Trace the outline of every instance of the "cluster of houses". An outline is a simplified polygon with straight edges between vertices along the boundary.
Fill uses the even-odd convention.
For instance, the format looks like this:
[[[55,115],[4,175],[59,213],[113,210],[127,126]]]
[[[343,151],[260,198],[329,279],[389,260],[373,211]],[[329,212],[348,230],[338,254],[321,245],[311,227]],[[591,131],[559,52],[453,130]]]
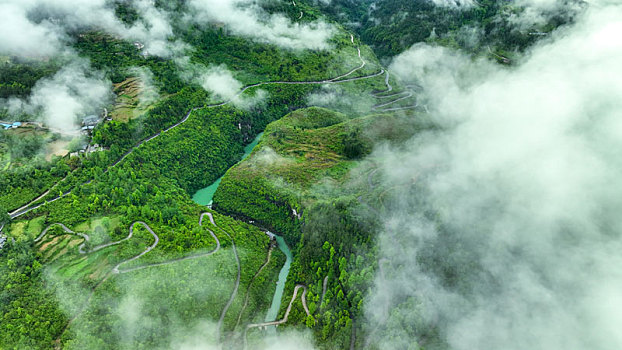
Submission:
[[[82,123],[82,127],[81,129],[83,133],[90,134],[100,121],[99,117],[95,115],[91,115],[83,118]]]
[[[33,127],[36,129],[42,128],[44,127],[42,123],[38,122],[30,121],[20,122],[0,121],[0,127],[4,129],[5,130],[21,128],[28,127]]]
[[[81,154],[88,154],[101,151],[107,150],[108,149],[98,144],[91,145],[87,143],[85,143],[81,148],[79,151],[70,153],[70,157],[78,156]]]
[[[93,130],[102,120],[99,116],[95,115],[90,115],[83,118],[81,125],[82,125],[81,130],[82,133],[87,136],[91,136]],[[70,157],[78,156],[81,154],[88,154],[101,151],[106,150],[106,148],[98,144],[91,145],[90,143],[85,141],[80,147],[79,151],[70,153]],[[112,119],[108,117],[107,109],[105,111],[104,116],[104,120],[108,121]]]
[[[106,111],[105,109],[103,118],[97,115],[89,115],[82,118],[81,127],[81,133],[86,136],[90,137],[93,131],[98,124],[104,120],[108,121],[112,120],[108,115],[107,109]],[[14,129],[28,127],[33,127],[37,129],[47,128],[42,123],[38,122],[18,122],[4,121],[0,120],[0,128],[4,128],[4,130]],[[70,156],[76,156],[85,153],[87,154],[105,150],[105,148],[98,144],[91,145],[88,141],[84,143],[78,152],[71,153]],[[55,131],[51,126],[50,130]]]

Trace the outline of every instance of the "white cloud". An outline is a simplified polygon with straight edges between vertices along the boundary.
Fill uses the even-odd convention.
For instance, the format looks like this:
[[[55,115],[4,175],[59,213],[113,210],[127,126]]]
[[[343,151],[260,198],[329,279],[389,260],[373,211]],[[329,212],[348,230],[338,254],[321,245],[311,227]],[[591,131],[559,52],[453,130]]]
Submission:
[[[210,68],[199,76],[200,85],[206,90],[213,93],[219,98],[228,100],[232,99],[240,92],[242,85],[239,81],[234,78],[232,73],[224,66],[216,66]]]
[[[196,83],[215,97],[214,102],[230,102],[239,108],[248,109],[258,104],[263,103],[269,94],[264,90],[256,88],[249,90],[242,94],[243,84],[235,78],[232,72],[224,65],[206,67],[199,64],[191,63],[188,57],[176,59],[176,63],[183,69],[182,78],[189,82]]]
[[[420,134],[409,143],[407,152],[387,149],[377,151],[376,156],[385,160],[383,169],[388,186],[399,189],[387,204],[388,212],[380,242],[383,268],[376,281],[376,288],[366,303],[370,328],[381,326],[369,339],[387,349],[397,349],[417,341],[426,345],[437,331],[450,349],[569,349],[622,349],[622,338],[614,327],[622,322],[622,283],[621,263],[622,229],[618,214],[622,208],[622,183],[619,176],[622,169],[617,150],[622,149],[622,64],[622,42],[617,39],[622,30],[622,5],[597,1],[573,26],[554,33],[548,41],[535,48],[520,65],[507,69],[442,49],[418,45],[395,60],[391,70],[406,80],[416,80],[427,91],[424,100],[443,130]]]
[[[432,0],[437,6],[454,7],[466,7],[474,5],[472,0]]]
[[[287,18],[280,14],[268,14],[252,0],[191,0],[190,3],[193,19],[199,23],[222,24],[234,34],[248,37],[256,41],[270,43],[286,48],[297,49],[310,49],[321,50],[329,48],[328,40],[333,36],[336,31],[334,27],[322,21],[302,24],[298,23],[293,23]]]
[[[507,13],[507,20],[518,30],[527,30],[535,26],[540,26],[545,25],[554,17],[566,17],[567,20],[576,13],[578,13],[585,5],[583,1],[565,0],[518,0],[514,2],[515,7],[520,8],[521,12],[513,12]]]
[[[145,108],[149,105],[158,100],[160,96],[158,90],[153,81],[154,76],[150,69],[144,67],[139,68],[134,68],[130,70],[132,74],[136,75],[138,77],[139,89],[138,97],[139,101],[139,108]]]
[[[48,126],[63,133],[70,133],[77,130],[80,122],[79,118],[91,114],[98,114],[103,107],[110,99],[111,83],[100,76],[87,75],[91,68],[84,62],[76,62],[63,68],[52,77],[43,79],[36,84],[30,97],[26,100],[12,99],[6,102],[10,112],[14,114],[24,112],[41,116]]]
[[[61,39],[56,27],[47,21],[44,21],[38,24],[33,23],[27,19],[27,13],[25,8],[14,3],[9,2],[7,3],[0,3],[0,32],[4,33],[0,37],[0,53],[4,53],[19,56],[48,56],[57,52],[61,47]]]

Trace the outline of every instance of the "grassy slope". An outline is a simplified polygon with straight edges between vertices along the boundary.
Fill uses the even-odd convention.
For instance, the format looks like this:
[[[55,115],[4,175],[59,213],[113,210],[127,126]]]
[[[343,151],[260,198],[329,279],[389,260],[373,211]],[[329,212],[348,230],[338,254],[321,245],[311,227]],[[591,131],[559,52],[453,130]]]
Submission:
[[[200,208],[190,202],[188,193],[222,174],[237,159],[239,149],[270,122],[306,104],[306,96],[318,86],[265,86],[269,97],[264,103],[249,111],[228,109],[206,110],[193,114],[187,124],[142,147],[122,164],[104,174],[103,170],[133,143],[180,120],[188,109],[205,103],[206,94],[193,86],[188,87],[176,77],[177,70],[170,61],[151,58],[145,60],[134,52],[133,46],[100,33],[86,33],[76,44],[77,52],[91,59],[95,68],[110,72],[113,82],[128,78],[126,68],[137,65],[152,69],[156,85],[168,95],[146,114],[127,123],[114,123],[96,132],[98,141],[111,146],[111,150],[71,163],[71,169],[79,168],[47,198],[74,187],[71,195],[46,206],[14,223],[10,229],[18,240],[14,248],[6,248],[0,258],[0,265],[11,267],[16,260],[18,268],[1,281],[3,299],[0,346],[8,348],[50,348],[71,315],[76,315],[89,292],[115,264],[136,254],[152,243],[151,235],[139,227],[131,241],[84,256],[76,253],[82,239],[59,232],[36,246],[30,241],[51,223],[61,222],[75,230],[93,231],[92,217],[111,217],[116,221],[105,232],[113,241],[124,238],[131,223],[137,220],[146,221],[162,239],[157,248],[136,262],[158,262],[214,247],[210,237],[196,225]],[[342,74],[358,65],[349,35],[343,32],[333,39],[335,50],[330,52],[292,52],[242,39],[216,35],[208,29],[199,33],[195,48],[214,38],[218,50],[194,50],[193,61],[205,65],[235,62],[230,68],[239,69],[237,78],[246,83],[268,80],[318,80]],[[155,300],[180,300],[167,316],[192,323],[205,318],[213,320],[224,303],[221,293],[230,287],[233,279],[230,241],[223,232],[217,232],[224,247],[218,255],[182,264],[180,269],[161,268],[165,286],[156,284],[141,285],[138,296]],[[132,286],[143,279],[158,280],[157,268],[137,272],[137,277],[113,277],[99,287],[85,311],[62,337],[67,346],[82,347],[156,346],[152,337],[137,339],[134,343],[122,343],[118,310],[120,299],[136,291]],[[249,287],[250,280],[266,257],[266,237],[257,230],[225,217],[216,218],[226,222],[226,231],[234,237],[238,246],[242,267],[240,291],[225,318],[224,331],[232,331],[243,303],[244,291],[250,290],[250,302],[243,315],[241,324],[261,320],[269,302],[278,270],[284,259],[278,250],[273,252],[271,262]],[[212,297],[196,295],[197,290],[206,287],[200,283],[216,275],[195,275],[186,286],[173,283],[183,272],[200,269],[200,260],[211,261],[214,271],[222,271]],[[368,91],[383,86],[381,77],[376,80],[342,84],[345,91]],[[27,196],[16,196],[26,191],[13,191],[8,201],[23,203],[51,185],[34,186]],[[359,76],[380,70],[372,52],[363,48],[368,66],[352,76]],[[144,330],[151,333],[171,324]],[[223,143],[227,152],[212,146]],[[235,127],[239,122],[244,126],[242,132]],[[158,310],[149,310],[147,320]],[[91,179],[95,180],[86,186],[80,184]]]
[[[400,138],[413,132],[413,127],[401,117],[393,115],[374,115],[350,119],[346,115],[321,108],[314,107],[295,111],[268,126],[259,144],[248,159],[232,168],[227,173],[214,197],[214,206],[217,210],[241,217],[257,220],[262,224],[286,235],[290,244],[296,244],[299,234],[300,226],[293,213],[293,209],[300,213],[303,208],[312,205],[313,201],[329,197],[332,193],[323,194],[314,187],[321,182],[331,182],[335,186],[339,186],[348,180],[349,170],[356,166],[360,157],[370,152],[375,141]]]
[[[256,222],[286,236],[295,253],[294,260],[287,284],[286,295],[291,295],[296,284],[303,283],[309,287],[308,301],[313,317],[307,317],[299,300],[295,302],[288,326],[310,326],[323,348],[341,348],[349,345],[353,322],[361,309],[363,296],[371,282],[374,268],[373,233],[376,226],[374,219],[361,214],[365,211],[360,202],[371,198],[367,177],[371,165],[360,160],[376,143],[403,140],[420,129],[408,119],[414,116],[373,115],[351,119],[343,114],[320,108],[309,108],[294,112],[268,126],[261,141],[249,158],[228,171],[214,197],[214,209]],[[324,277],[329,282],[325,299],[320,303]],[[281,317],[289,301],[287,296],[281,306]],[[301,219],[293,215],[293,208],[298,213],[304,213]]]

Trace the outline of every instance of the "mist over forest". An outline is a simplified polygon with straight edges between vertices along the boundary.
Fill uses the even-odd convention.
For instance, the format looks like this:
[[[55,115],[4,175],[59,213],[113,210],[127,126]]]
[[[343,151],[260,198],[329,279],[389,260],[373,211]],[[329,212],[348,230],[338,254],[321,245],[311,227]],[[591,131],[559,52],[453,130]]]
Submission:
[[[622,41],[622,4],[609,0],[197,0],[98,0],[94,1],[8,0],[0,3],[0,139],[0,349],[419,349],[423,350],[522,349],[621,349],[622,225],[618,219],[622,201],[618,148],[622,146]]]

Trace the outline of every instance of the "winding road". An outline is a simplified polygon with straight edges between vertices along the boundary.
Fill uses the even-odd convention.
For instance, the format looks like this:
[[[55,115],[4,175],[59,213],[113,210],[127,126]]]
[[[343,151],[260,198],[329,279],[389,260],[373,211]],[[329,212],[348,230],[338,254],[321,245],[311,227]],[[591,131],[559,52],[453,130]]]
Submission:
[[[358,57],[361,61],[361,65],[340,76],[328,79],[313,81],[276,81],[264,82],[248,85],[242,89],[230,99],[219,103],[193,108],[177,123],[160,132],[157,133],[139,142],[124,154],[104,171],[104,174],[121,163],[131,154],[142,145],[157,138],[158,137],[183,124],[187,121],[193,112],[206,108],[213,108],[223,106],[231,103],[248,90],[257,87],[269,85],[307,85],[338,84],[374,78],[386,73],[383,68],[377,73],[345,79],[357,71],[365,67],[366,63],[361,56],[361,52],[360,47],[357,47]],[[37,205],[32,207],[32,205],[43,198],[51,192],[49,191],[65,179],[62,179],[40,196],[18,209],[9,214],[13,219],[26,214],[43,206],[65,197],[70,194],[72,190],[66,192],[61,195]],[[351,41],[354,45],[354,36],[351,34]],[[91,183],[92,179],[82,184],[83,185]]]
[[[270,326],[277,326],[286,323],[292,308],[293,304],[297,297],[298,290],[302,288],[303,290],[301,297],[302,304],[307,316],[311,316],[306,302],[307,286],[300,284],[296,285],[291,299],[289,304],[287,308],[283,319],[278,321],[260,323],[252,324],[248,324],[244,332],[244,349],[248,348],[247,347],[247,333],[249,329],[254,328],[262,328]]]
[[[189,118],[193,112],[206,108],[213,108],[223,106],[231,103],[248,90],[257,87],[268,85],[305,85],[336,84],[374,78],[385,73],[385,83],[388,89],[373,95],[379,99],[401,96],[398,99],[373,106],[371,110],[382,112],[390,112],[417,108],[419,105],[389,108],[385,108],[395,103],[409,98],[414,95],[411,91],[398,93],[393,95],[379,96],[381,94],[393,91],[393,87],[389,83],[390,76],[388,71],[382,69],[377,73],[345,79],[366,66],[366,63],[361,54],[360,46],[357,46],[357,54],[360,61],[361,65],[340,76],[328,79],[313,81],[278,81],[262,82],[245,86],[236,94],[231,99],[215,104],[192,108],[179,122],[139,142],[131,148],[105,170],[104,174],[121,163],[131,154],[142,145],[156,138],[185,123]],[[32,205],[47,196],[54,187],[65,180],[66,176],[41,195],[23,206],[10,213],[10,217],[14,219],[71,194],[72,190],[66,192],[59,196],[34,206]],[[351,44],[355,45],[354,35],[350,34]],[[292,6],[297,7],[296,1],[292,1]],[[82,184],[83,185],[91,183],[92,179]],[[400,96],[402,93],[407,95]]]
[[[375,98],[379,100],[388,99],[393,99],[387,102],[382,102],[371,107],[373,111],[384,112],[389,112],[415,109],[419,107],[418,103],[415,101],[415,105],[397,107],[387,108],[389,106],[401,101],[411,98],[411,97],[415,96],[413,89],[418,88],[422,88],[417,85],[408,85],[404,87],[407,90],[387,95],[383,95],[394,90],[389,81],[390,75],[388,71],[386,71],[385,82],[387,89],[373,94]]]
[[[61,339],[63,335],[69,327],[84,311],[88,306],[96,290],[113,274],[118,274],[119,267],[126,263],[136,260],[143,256],[155,248],[159,242],[159,238],[147,224],[141,221],[136,221],[130,227],[129,237],[133,236],[133,230],[136,224],[141,224],[151,233],[154,238],[154,243],[146,248],[146,249],[139,254],[129,259],[120,262],[109,271],[91,290],[87,299],[82,307],[67,323],[59,335],[55,342],[56,348],[60,348]],[[49,230],[51,226],[60,225],[66,233],[75,233],[62,224],[52,224],[46,228],[42,234],[37,238],[41,239]]]
[[[217,337],[220,338],[221,331],[225,316],[229,308],[233,302],[237,294],[239,287],[241,276],[241,266],[234,239],[224,230],[223,231],[225,234],[231,240],[234,254],[237,266],[237,277],[234,288],[229,300],[226,305],[221,314],[217,327],[219,336]],[[214,223],[213,217],[211,213],[207,213],[209,217],[211,222],[214,226],[219,227]]]
[[[96,290],[113,275],[127,273],[152,267],[168,265],[182,261],[204,257],[211,255],[218,251],[221,247],[221,243],[212,230],[208,230],[216,243],[216,248],[208,252],[184,257],[163,262],[145,265],[122,270],[122,266],[139,259],[157,247],[160,240],[158,235],[153,231],[149,225],[142,221],[136,221],[130,227],[128,236],[121,240],[100,245],[87,251],[84,248],[85,243],[89,241],[90,237],[83,233],[75,232],[62,223],[54,223],[45,228],[39,236],[33,241],[40,242],[54,226],[59,226],[64,232],[77,235],[84,238],[85,242],[79,247],[79,254],[88,254],[127,241],[133,237],[134,228],[138,224],[142,225],[154,238],[154,242],[138,254],[115,265],[92,289],[87,299],[82,307],[68,322],[56,340],[57,347],[60,346],[60,340],[63,334],[69,327],[83,312],[88,306]],[[221,315],[218,325],[219,332],[225,316],[228,310],[236,296],[238,291],[241,277],[241,269],[240,262],[234,240],[225,230],[221,230],[228,236],[232,243],[234,255],[236,260],[238,272],[233,292]],[[213,226],[218,227],[215,222],[212,213],[206,212],[201,214],[198,225],[202,226],[204,217],[208,217]],[[268,260],[257,273],[258,275],[264,267],[269,263],[269,255]]]
[[[356,72],[364,68],[366,63],[361,54],[361,49],[357,46],[357,55],[361,64],[346,73],[333,78],[314,81],[275,81],[263,82],[247,85],[230,99],[219,103],[192,108],[179,122],[137,143],[104,171],[106,173],[121,163],[142,145],[182,125],[189,119],[193,112],[206,108],[213,108],[230,104],[247,91],[257,87],[271,85],[308,85],[337,84],[375,78],[385,73],[385,84],[387,89],[373,96],[380,100],[387,99],[394,99],[373,106],[371,110],[385,112],[416,108],[418,105],[402,107],[386,108],[396,103],[411,98],[415,94],[411,91],[404,91],[390,95],[382,95],[392,91],[389,72],[383,69],[376,73],[355,77],[350,77]],[[90,241],[90,237],[83,233],[77,233],[60,223],[51,224],[36,238],[35,242],[41,241],[53,226],[58,225],[67,233],[78,235],[86,240],[79,247],[79,254],[89,254],[130,240],[133,236],[134,227],[138,224],[142,225],[154,238],[154,242],[140,253],[115,265],[91,291],[83,307],[67,324],[57,340],[58,345],[62,335],[88,306],[92,297],[97,289],[112,275],[128,273],[144,269],[172,264],[182,261],[204,257],[214,254],[221,248],[221,244],[214,232],[208,230],[216,242],[216,248],[211,251],[162,262],[134,267],[123,270],[122,266],[137,260],[152,251],[159,244],[159,237],[144,221],[136,221],[130,227],[128,236],[118,241],[103,244],[86,250],[86,244]],[[293,294],[282,320],[255,324],[248,324],[244,332],[244,343],[246,349],[247,341],[246,335],[249,329],[280,325],[286,323],[299,290],[303,289],[301,300],[304,310],[309,317],[310,315],[306,299],[307,287],[300,284],[295,286]],[[67,178],[65,177],[51,187],[41,195],[23,206],[9,213],[12,219],[19,217],[71,194],[72,190],[37,205],[32,205],[44,198],[59,184]],[[241,265],[234,239],[227,231],[222,230],[231,241],[237,266],[237,278],[231,295],[220,316],[218,323],[218,330],[220,334],[226,314],[233,302],[238,292],[241,278]],[[241,317],[248,303],[250,283],[243,304],[235,327],[239,325]],[[211,213],[202,213],[198,224],[201,226],[206,215],[213,226],[218,227],[215,222]],[[266,261],[260,268],[252,279],[251,283],[270,262],[271,249]],[[328,276],[323,280],[322,302],[326,292]],[[350,35],[350,41],[354,45],[354,36]],[[92,183],[92,179],[82,185]]]
[[[233,330],[234,330],[238,327],[241,320],[243,314],[248,304],[248,303],[250,296],[250,289],[254,281],[257,277],[269,263],[270,261],[273,248],[274,247],[270,246],[265,263],[263,264],[255,274],[249,283],[246,291],[243,305],[239,313],[238,318]]]
[[[33,241],[38,242],[42,240],[47,234],[50,229],[55,226],[58,226],[62,228],[64,232],[71,234],[77,235],[81,237],[85,240],[79,247],[79,254],[85,254],[92,253],[111,246],[117,245],[128,240],[132,238],[133,234],[133,230],[134,224],[139,223],[143,224],[156,238],[157,242],[159,239],[144,222],[135,222],[130,228],[129,233],[127,237],[118,241],[111,242],[94,247],[88,251],[85,249],[86,245],[90,240],[90,236],[84,233],[76,232],[70,229],[62,223],[56,223],[52,224],[45,228],[43,232]]]
[[[208,231],[216,243],[216,248],[208,252],[201,253],[187,256],[162,262],[143,265],[123,270],[118,270],[118,273],[122,274],[136,271],[154,267],[163,266],[175,263],[209,256],[217,252],[221,248],[221,244],[214,232],[208,229]],[[199,225],[202,226],[202,222],[204,217],[210,214],[211,221],[213,222],[213,218],[211,218],[211,213],[202,213],[199,220]]]
[[[317,305],[319,306],[317,311],[319,312],[319,311],[324,300],[325,295],[327,290],[327,285],[329,276],[328,275],[324,277],[323,283],[322,292],[319,304]]]

